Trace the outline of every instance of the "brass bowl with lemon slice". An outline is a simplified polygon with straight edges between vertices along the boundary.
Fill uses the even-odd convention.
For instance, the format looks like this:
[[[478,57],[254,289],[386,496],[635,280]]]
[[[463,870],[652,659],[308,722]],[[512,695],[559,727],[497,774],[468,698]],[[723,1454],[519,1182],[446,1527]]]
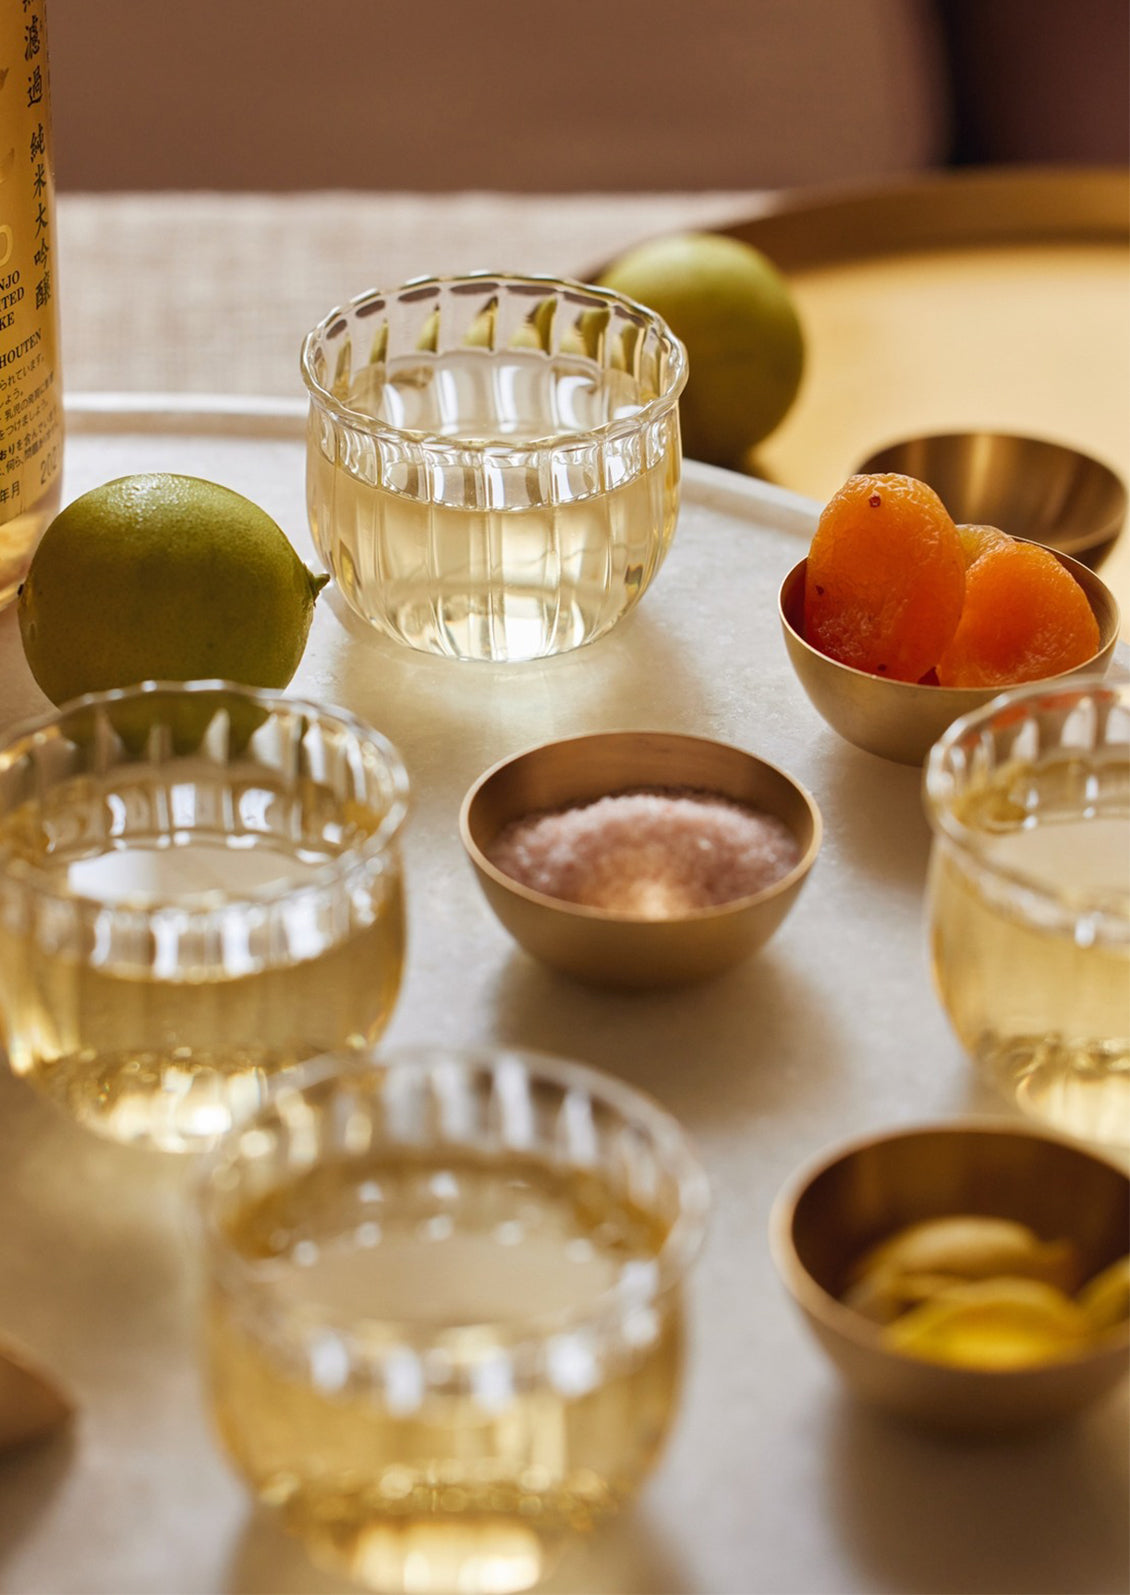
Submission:
[[[816,1339],[857,1397],[890,1413],[940,1430],[991,1435],[1072,1415],[1111,1391],[1130,1369],[1130,1322],[1119,1310],[1094,1317],[1093,1330],[1071,1337],[1070,1324],[1087,1299],[1091,1281],[1115,1277],[1130,1249],[1130,1175],[1077,1143],[997,1121],[966,1121],[901,1129],[833,1149],[795,1177],[777,1197],[770,1220],[770,1242],[778,1273]],[[945,1333],[956,1315],[952,1290],[942,1310],[920,1311],[921,1335],[896,1332],[911,1316],[883,1324],[856,1295],[862,1263],[881,1246],[889,1247],[957,1215],[991,1229],[1030,1233],[1029,1253],[1048,1265],[1043,1282],[1025,1260],[1000,1263],[1001,1277],[957,1290],[958,1307],[977,1303],[976,1335],[988,1350],[976,1364]],[[1001,1343],[1015,1333],[1017,1302],[1025,1307],[1027,1347]],[[1038,1318],[1027,1308],[1042,1297],[1062,1299],[1061,1309]]]

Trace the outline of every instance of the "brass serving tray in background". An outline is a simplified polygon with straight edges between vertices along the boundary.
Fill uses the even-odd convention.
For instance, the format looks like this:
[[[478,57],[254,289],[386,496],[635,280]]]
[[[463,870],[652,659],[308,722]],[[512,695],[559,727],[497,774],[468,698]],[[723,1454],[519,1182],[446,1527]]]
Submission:
[[[807,366],[798,400],[783,424],[745,464],[754,473],[823,502],[860,463],[882,446],[908,436],[975,430],[1019,433],[1068,443],[1098,457],[1130,481],[1130,174],[1124,169],[1010,167],[938,173],[860,191],[782,195],[755,217],[718,229],[764,250],[789,276],[806,332]],[[1103,576],[1130,617],[1130,536],[1123,535],[1103,563]]]
[[[1008,167],[937,173],[866,189],[782,195],[760,216],[718,230],[762,248],[785,272],[798,273],[844,261],[910,251],[1062,242],[1125,245],[1130,239],[1130,173],[1120,168],[1028,168]]]

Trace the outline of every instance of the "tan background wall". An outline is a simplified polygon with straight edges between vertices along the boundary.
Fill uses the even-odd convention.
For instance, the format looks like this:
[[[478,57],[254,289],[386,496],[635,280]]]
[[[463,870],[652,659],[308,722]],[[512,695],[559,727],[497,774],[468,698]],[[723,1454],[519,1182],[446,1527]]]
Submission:
[[[918,169],[945,160],[949,137],[944,49],[933,0],[570,0],[559,6],[540,0],[48,0],[58,185],[64,189],[308,189],[568,191],[738,189],[810,184]]]

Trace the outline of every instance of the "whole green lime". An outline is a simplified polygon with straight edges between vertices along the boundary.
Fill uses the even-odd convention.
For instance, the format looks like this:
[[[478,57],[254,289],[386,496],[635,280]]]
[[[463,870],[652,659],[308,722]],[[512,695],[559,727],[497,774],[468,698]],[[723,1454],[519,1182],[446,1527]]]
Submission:
[[[317,594],[328,578],[307,570],[279,525],[257,505],[225,486],[190,476],[154,473],[124,477],[98,487],[71,502],[48,526],[35,551],[17,605],[22,643],[31,671],[45,694],[57,704],[87,692],[126,686],[148,679],[178,681],[217,677],[254,687],[281,688],[289,684],[305,649]]]
[[[785,278],[760,251],[738,240],[721,235],[689,233],[644,242],[618,259],[602,276],[601,284],[640,302],[660,316],[688,348],[689,377],[679,405],[684,451],[689,457],[735,467],[747,450],[769,435],[786,416],[798,392],[804,365],[804,338],[797,310]]]

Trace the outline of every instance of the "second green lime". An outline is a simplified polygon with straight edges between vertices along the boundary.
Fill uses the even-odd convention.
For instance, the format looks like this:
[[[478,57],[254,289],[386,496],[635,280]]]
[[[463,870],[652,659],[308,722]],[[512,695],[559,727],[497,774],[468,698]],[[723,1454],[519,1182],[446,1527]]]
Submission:
[[[649,240],[624,254],[603,274],[602,283],[640,302],[662,317],[688,350],[689,378],[680,405],[684,453],[693,458],[732,467],[740,466],[747,451],[776,429],[794,403],[802,376],[805,350],[801,324],[787,281],[765,255],[744,242],[722,235],[689,233]]]
[[[71,502],[45,530],[18,598],[18,618],[25,653],[34,678],[56,705],[87,692],[125,686],[149,679],[176,681],[219,678],[246,685],[278,689],[290,683],[305,649],[317,594],[328,578],[306,568],[280,527],[264,510],[233,490],[199,478],[160,472],[129,476],[101,485]]]

